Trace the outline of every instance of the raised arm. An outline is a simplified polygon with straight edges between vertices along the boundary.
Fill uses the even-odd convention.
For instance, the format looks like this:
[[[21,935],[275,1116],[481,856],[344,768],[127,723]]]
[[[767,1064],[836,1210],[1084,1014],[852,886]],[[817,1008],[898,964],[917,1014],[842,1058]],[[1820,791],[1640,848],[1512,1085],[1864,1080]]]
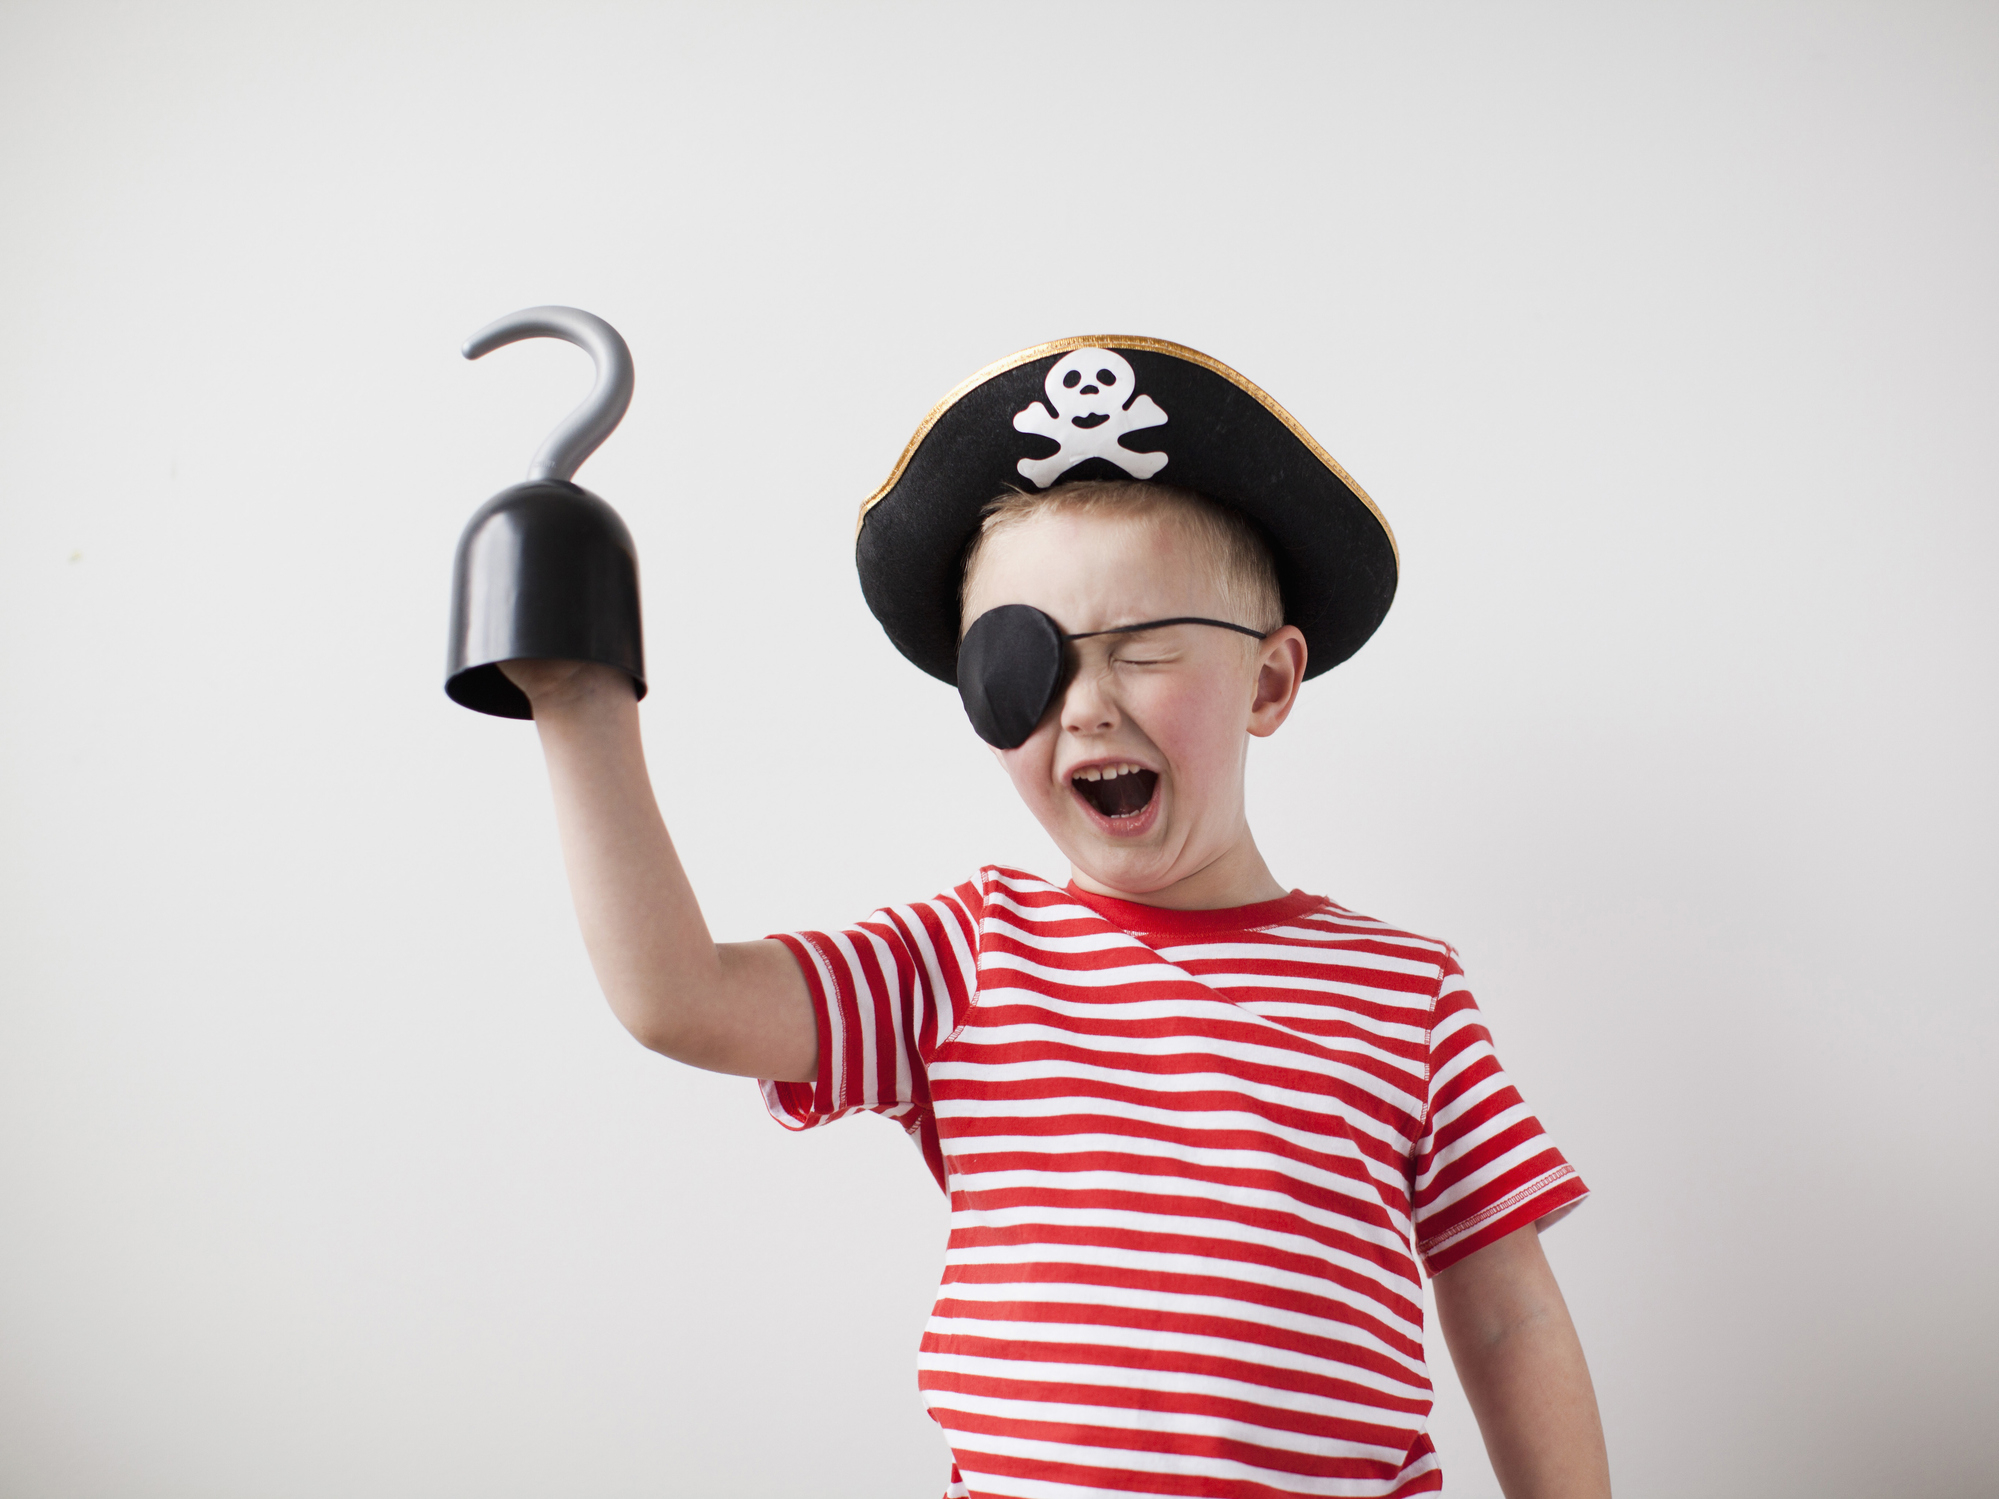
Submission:
[[[1607,1455],[1593,1388],[1580,1343],[1534,1227],[1527,1227],[1483,1248],[1439,1273],[1433,1283],[1440,1324],[1503,1493],[1510,1499],[1607,1499],[1611,1492]]]
[[[501,668],[529,696],[548,767],[560,838],[577,915],[596,976],[615,1014],[635,1038],[653,1050],[707,1070],[799,1082],[815,1076],[818,1035],[805,982],[789,952],[778,942],[714,943],[660,814],[644,760],[635,698],[628,677],[612,668],[572,662],[511,661]]]

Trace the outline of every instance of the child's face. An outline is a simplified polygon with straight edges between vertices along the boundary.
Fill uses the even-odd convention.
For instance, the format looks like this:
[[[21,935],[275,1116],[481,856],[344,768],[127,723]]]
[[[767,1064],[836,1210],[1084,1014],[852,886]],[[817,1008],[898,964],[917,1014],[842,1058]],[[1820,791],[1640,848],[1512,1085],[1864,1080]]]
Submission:
[[[994,750],[1023,800],[1084,881],[1115,893],[1154,897],[1254,854],[1243,809],[1247,736],[1272,733],[1290,711],[1305,664],[1304,638],[1288,626],[1262,641],[1205,625],[1177,625],[1154,631],[1070,642],[1074,673],[1030,738],[1013,750]],[[1048,512],[994,535],[982,548],[966,590],[965,624],[1000,604],[1029,604],[1051,616],[1065,633],[1089,632],[1178,615],[1230,619],[1216,582],[1181,525],[1167,518],[1114,519]]]

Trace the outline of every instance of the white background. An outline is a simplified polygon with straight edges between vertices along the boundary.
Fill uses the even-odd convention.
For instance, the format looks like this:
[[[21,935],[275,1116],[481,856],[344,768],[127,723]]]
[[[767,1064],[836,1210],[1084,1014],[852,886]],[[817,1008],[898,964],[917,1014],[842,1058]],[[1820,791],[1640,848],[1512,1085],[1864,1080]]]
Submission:
[[[1213,352],[1274,392],[1375,495],[1399,532],[1404,582],[1389,622],[1252,760],[1252,815],[1278,878],[1458,943],[1515,1077],[1597,1195],[1547,1240],[1593,1363],[1621,1495],[1967,1495],[1999,1488],[1995,1048],[1995,416],[1999,377],[1999,13],[1993,6],[250,6],[0,3],[0,1494],[31,1496],[935,1495],[945,1455],[914,1394],[913,1353],[942,1253],[944,1204],[898,1131],[868,1119],[795,1139],[766,1121],[751,1083],[686,1071],[631,1044],[597,997],[569,913],[532,729],[462,712],[439,691],[453,541],[587,387],[586,356],[549,342],[463,363],[461,338],[517,306],[568,301],[611,319],[636,352],[637,401],[582,479],[623,511],[643,553],[652,686],[643,717],[665,808],[720,936],[842,922],[1006,860],[1064,873],[941,687],[900,661],[865,611],[851,568],[852,516],[935,398],[987,360],[1071,332],[1148,332]],[[1453,1493],[1495,1492],[1440,1346],[1438,1433]]]

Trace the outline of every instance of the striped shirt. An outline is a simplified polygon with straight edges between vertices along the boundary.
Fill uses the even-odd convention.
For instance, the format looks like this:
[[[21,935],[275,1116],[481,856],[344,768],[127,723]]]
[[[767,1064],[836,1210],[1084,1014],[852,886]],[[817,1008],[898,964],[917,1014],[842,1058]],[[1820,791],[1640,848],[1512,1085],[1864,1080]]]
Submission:
[[[944,1279],[921,1345],[919,1385],[955,1456],[950,1495],[1019,1499],[1152,1496],[1408,1495],[1442,1488],[1428,1418],[1420,1262],[1431,1273],[1580,1199],[1587,1190],[1506,1079],[1452,949],[1304,894],[1233,910],[1177,912],[1107,899],[991,867],[945,896],[882,910],[850,931],[784,935],[812,990],[820,1039],[816,1081],[763,1083],[772,1114],[797,1129],[867,1110],[896,1118],[918,1143],[951,1202],[951,1228]]]

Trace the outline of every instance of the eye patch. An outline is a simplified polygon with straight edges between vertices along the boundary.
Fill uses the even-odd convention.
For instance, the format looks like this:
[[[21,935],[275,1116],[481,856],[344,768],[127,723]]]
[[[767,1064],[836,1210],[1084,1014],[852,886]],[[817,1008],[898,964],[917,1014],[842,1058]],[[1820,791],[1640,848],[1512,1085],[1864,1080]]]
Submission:
[[[958,648],[957,681],[967,715],[981,739],[999,749],[1013,749],[1028,740],[1064,684],[1068,668],[1066,643],[1103,635],[1128,634],[1178,624],[1198,624],[1231,630],[1262,640],[1266,632],[1227,622],[1197,617],[1176,617],[1092,632],[1065,634],[1050,616],[1031,606],[1010,603],[983,613],[966,632]]]

